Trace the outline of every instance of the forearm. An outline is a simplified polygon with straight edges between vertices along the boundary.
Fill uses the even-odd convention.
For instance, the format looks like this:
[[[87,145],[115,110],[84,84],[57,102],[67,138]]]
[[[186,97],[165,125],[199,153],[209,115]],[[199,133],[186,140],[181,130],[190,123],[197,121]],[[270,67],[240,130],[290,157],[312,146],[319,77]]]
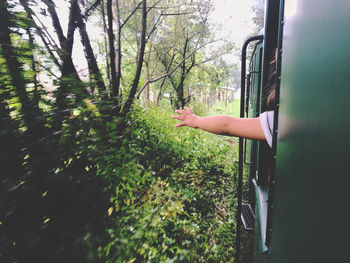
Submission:
[[[248,138],[253,139],[264,140],[265,136],[260,124],[259,118],[236,118],[224,115],[220,116],[197,117],[194,122],[194,127],[213,133],[223,135],[227,135]]]
[[[182,122],[175,124],[175,127],[179,127],[186,126],[194,128],[199,128],[206,131],[217,134],[234,136],[247,138],[252,139],[264,140],[266,139],[262,128],[260,122],[259,118],[236,118],[225,115],[219,116],[200,117],[196,115],[188,108],[184,106],[184,110],[176,110],[175,112],[179,114],[171,117],[177,119]]]

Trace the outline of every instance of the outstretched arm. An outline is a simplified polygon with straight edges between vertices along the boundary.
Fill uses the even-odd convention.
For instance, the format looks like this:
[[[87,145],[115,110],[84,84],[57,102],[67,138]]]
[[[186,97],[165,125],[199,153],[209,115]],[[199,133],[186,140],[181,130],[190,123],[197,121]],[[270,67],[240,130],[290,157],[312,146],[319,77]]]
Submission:
[[[218,116],[200,117],[196,115],[188,108],[184,106],[184,110],[176,110],[175,112],[179,114],[171,117],[177,119],[183,121],[174,125],[177,127],[186,126],[194,128],[199,128],[206,131],[217,134],[234,136],[260,140],[266,140],[265,136],[261,126],[259,118],[236,118],[224,115]]]

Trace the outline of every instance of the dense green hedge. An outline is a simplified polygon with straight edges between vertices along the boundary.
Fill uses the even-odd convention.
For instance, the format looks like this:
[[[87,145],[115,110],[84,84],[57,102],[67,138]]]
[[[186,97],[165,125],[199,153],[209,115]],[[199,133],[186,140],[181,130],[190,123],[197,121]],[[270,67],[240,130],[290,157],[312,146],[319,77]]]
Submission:
[[[179,262],[234,262],[235,216],[234,174],[236,170],[237,140],[218,136],[188,128],[175,129],[170,110],[148,110],[134,109],[127,121],[104,119],[90,101],[87,106],[78,108],[64,124],[61,132],[41,139],[47,150],[31,156],[25,154],[25,148],[33,142],[22,132],[11,131],[10,125],[6,131],[12,133],[24,155],[18,155],[18,166],[9,164],[14,162],[6,152],[1,152],[3,163],[9,162],[8,168],[2,178],[1,191],[2,198],[0,220],[0,258],[2,262]],[[33,176],[40,173],[40,181]],[[37,164],[35,171],[32,164]]]
[[[235,170],[235,148],[231,146],[237,142],[233,139],[226,139],[197,130],[187,128],[173,129],[174,122],[170,117],[170,112],[155,110],[145,111],[135,111],[122,145],[113,156],[104,156],[102,173],[108,172],[115,188],[111,195],[112,204],[109,209],[109,213],[114,222],[108,230],[111,240],[106,246],[99,248],[100,255],[106,258],[108,262],[118,262],[138,260],[144,260],[150,262],[168,261],[223,262],[233,261],[234,249],[234,205],[233,182]]]

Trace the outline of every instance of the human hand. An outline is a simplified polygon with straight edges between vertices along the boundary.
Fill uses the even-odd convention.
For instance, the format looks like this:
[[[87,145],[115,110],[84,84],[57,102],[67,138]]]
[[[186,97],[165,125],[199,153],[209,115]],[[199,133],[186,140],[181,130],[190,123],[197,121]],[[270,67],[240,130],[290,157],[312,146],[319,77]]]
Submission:
[[[198,117],[199,119],[199,116],[195,115],[192,110],[191,111],[188,107],[184,107],[184,110],[175,110],[176,114],[177,113],[181,115],[173,115],[172,118],[177,119],[182,121],[182,122],[175,124],[174,127],[188,126],[194,128],[196,128],[195,122]]]

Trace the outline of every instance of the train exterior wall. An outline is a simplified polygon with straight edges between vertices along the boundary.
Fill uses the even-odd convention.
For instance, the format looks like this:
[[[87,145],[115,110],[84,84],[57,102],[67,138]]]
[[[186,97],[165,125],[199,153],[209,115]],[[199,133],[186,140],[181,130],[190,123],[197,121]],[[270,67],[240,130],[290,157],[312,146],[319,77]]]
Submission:
[[[349,250],[350,240],[350,207],[350,89],[350,0],[299,0],[291,1],[285,0],[285,12],[282,53],[279,122],[275,181],[273,185],[273,199],[269,208],[271,215],[271,237],[269,246],[270,254],[268,261],[274,263],[311,263],[350,262]]]

